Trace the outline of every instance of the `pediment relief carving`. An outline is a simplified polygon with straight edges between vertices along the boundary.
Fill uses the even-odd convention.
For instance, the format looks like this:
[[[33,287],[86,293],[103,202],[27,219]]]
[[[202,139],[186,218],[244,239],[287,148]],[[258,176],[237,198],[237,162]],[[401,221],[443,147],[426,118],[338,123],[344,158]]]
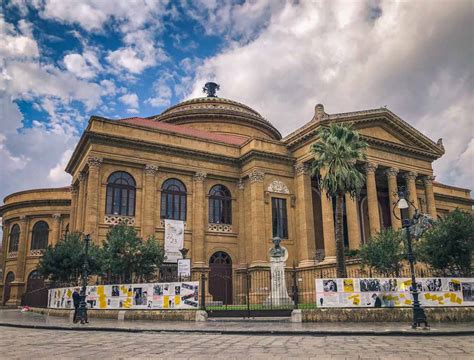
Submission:
[[[268,192],[284,194],[290,194],[290,192],[288,188],[282,181],[278,180],[273,180],[270,184],[267,189]]]

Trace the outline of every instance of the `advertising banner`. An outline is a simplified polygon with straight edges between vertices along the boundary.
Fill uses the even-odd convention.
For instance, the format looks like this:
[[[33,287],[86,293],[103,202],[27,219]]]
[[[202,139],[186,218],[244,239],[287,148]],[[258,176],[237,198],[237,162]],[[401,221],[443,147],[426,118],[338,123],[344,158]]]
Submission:
[[[198,291],[199,287],[198,282],[173,282],[171,283],[126,284],[114,285],[101,285],[87,286],[86,291],[86,301],[89,309],[198,309]],[[79,292],[79,287],[50,289],[48,295],[48,308],[58,308],[69,309],[73,308],[72,294],[76,288]]]
[[[329,279],[316,279],[316,303],[318,307],[404,307],[413,305],[413,299],[410,292],[411,278],[327,278]],[[417,288],[419,292],[419,299],[422,306],[474,306],[474,278],[421,278],[417,279]]]
[[[189,277],[191,274],[191,263],[190,259],[178,259],[178,276],[187,277]]]
[[[184,222],[177,220],[171,220],[165,219],[165,243],[164,247],[165,253],[165,262],[170,263],[176,263],[178,259],[182,258],[180,251],[184,245]]]

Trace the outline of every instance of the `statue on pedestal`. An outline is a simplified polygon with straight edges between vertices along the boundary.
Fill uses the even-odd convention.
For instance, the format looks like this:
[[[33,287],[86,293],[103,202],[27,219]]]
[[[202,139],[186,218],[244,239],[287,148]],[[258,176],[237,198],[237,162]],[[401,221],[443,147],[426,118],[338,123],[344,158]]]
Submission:
[[[274,246],[269,251],[271,270],[271,293],[264,303],[264,305],[280,306],[285,305],[293,305],[293,302],[289,296],[286,288],[285,273],[285,266],[288,255],[287,248],[280,246],[281,240],[278,236],[273,239]]]

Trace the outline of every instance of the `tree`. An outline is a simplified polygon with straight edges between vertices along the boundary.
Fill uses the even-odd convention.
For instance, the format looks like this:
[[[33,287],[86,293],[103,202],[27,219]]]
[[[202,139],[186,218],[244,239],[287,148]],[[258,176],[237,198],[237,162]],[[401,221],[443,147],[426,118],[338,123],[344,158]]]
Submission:
[[[369,242],[361,247],[359,253],[362,267],[367,266],[370,270],[374,270],[382,274],[387,277],[398,277],[403,266],[402,262],[405,256],[404,251],[404,242],[405,236],[403,230],[396,231],[391,228],[382,229],[382,230],[370,238]]]
[[[145,279],[154,274],[156,270],[161,264],[164,258],[164,252],[162,246],[158,244],[155,238],[151,237],[146,241],[141,240],[134,228],[125,224],[120,224],[111,228],[108,232],[102,248],[102,271],[115,282],[128,283]]]
[[[43,255],[39,263],[38,270],[45,278],[50,278],[56,285],[73,286],[79,285],[82,268],[84,263],[85,249],[85,244],[80,233],[69,233],[54,246],[48,246]],[[88,258],[88,269],[90,275],[96,275],[100,274],[100,248],[90,243]]]
[[[365,151],[367,147],[367,143],[360,138],[358,132],[345,125],[332,123],[328,128],[323,128],[318,132],[319,140],[311,146],[311,150],[314,156],[312,164],[312,171],[313,175],[319,176],[319,186],[321,190],[325,190],[327,197],[336,197],[335,226],[336,256],[337,264],[337,277],[346,277],[346,271],[344,258],[343,227],[343,215],[344,197],[347,192],[352,197],[357,196],[365,182],[365,176],[357,167],[356,162],[366,160]]]
[[[431,229],[426,232],[417,245],[418,256],[420,260],[424,262],[441,275],[446,276],[459,276],[470,277],[472,273],[472,260],[474,252],[474,219],[470,213],[457,209],[447,214],[441,219],[437,221]]]

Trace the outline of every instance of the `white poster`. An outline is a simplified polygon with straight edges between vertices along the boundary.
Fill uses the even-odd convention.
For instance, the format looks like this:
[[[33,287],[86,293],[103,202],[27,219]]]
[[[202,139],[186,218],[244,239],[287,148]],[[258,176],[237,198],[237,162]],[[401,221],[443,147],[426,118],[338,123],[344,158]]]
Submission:
[[[366,278],[362,279],[356,278],[333,278],[331,279],[316,279],[316,303],[318,307],[401,307],[412,306],[413,298],[410,291],[411,283],[411,278]],[[417,288],[419,292],[419,300],[422,306],[474,306],[474,278],[445,278],[435,277],[433,278],[417,278]]]
[[[190,259],[178,259],[178,276],[187,277],[189,277],[191,274],[191,263]]]
[[[164,248],[165,252],[165,262],[170,263],[176,263],[178,259],[182,258],[180,251],[184,245],[184,222],[177,220],[171,220],[165,219],[165,244]]]
[[[88,308],[93,309],[198,309],[199,289],[198,282],[174,282],[170,283],[127,284],[113,285],[100,285],[88,286],[86,289],[86,301]],[[75,289],[79,292],[79,287],[51,289],[48,293],[48,308],[60,308],[73,309],[72,295]]]

